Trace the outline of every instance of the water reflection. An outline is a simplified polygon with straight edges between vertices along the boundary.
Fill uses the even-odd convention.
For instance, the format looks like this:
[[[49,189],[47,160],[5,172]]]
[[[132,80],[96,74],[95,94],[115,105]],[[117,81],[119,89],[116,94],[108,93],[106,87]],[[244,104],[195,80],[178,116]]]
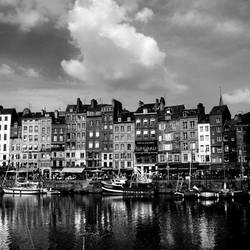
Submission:
[[[10,196],[4,195],[0,200],[0,249],[102,249],[110,250],[115,249],[187,249],[220,249],[239,248],[250,244],[250,240],[248,236],[250,232],[249,215],[249,204],[242,204],[234,202],[217,202],[209,203],[178,201],[172,201],[162,197],[153,200],[145,198],[141,199],[117,197],[87,196],[78,195],[61,197],[33,196]]]

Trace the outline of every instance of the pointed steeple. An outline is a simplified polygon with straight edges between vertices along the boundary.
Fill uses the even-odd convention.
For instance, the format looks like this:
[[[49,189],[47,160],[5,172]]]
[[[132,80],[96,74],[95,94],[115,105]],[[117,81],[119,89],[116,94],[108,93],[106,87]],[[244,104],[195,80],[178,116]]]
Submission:
[[[219,106],[223,106],[224,105],[222,96],[221,91],[221,86],[219,87],[220,93],[220,95]]]

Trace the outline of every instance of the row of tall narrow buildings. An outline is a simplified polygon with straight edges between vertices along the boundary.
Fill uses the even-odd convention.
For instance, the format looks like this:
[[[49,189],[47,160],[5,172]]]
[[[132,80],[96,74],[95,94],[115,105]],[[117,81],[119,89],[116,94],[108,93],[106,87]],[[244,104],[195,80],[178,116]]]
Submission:
[[[19,170],[30,171],[38,170],[43,173],[51,174],[55,172],[80,172],[84,170],[94,170],[101,169],[106,170],[117,169],[128,171],[139,169],[144,172],[153,172],[158,170],[187,171],[191,162],[194,169],[201,169],[208,168],[215,172],[224,169],[247,172],[250,165],[250,113],[236,115],[233,119],[227,106],[220,100],[219,106],[214,106],[209,113],[205,113],[205,107],[200,102],[195,109],[188,109],[183,105],[167,106],[165,100],[162,96],[153,103],[144,103],[140,100],[138,107],[134,113],[123,108],[121,102],[112,99],[112,104],[100,104],[94,99],[88,104],[83,104],[79,97],[75,105],[68,105],[65,111],[48,112],[44,110],[40,112],[32,112],[26,108],[21,112],[0,106],[0,167],[10,166]]]

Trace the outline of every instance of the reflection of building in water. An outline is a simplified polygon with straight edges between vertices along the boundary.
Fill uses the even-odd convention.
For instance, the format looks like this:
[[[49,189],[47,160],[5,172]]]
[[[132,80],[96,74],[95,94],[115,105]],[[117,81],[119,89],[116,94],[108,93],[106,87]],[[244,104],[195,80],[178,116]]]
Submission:
[[[215,246],[215,226],[213,221],[208,222],[207,218],[203,215],[200,219],[199,225],[200,239],[201,249],[213,249]]]
[[[9,249],[9,244],[8,239],[9,237],[8,222],[7,216],[1,216],[0,219],[0,249]],[[0,209],[0,213],[3,214],[4,214],[1,208]]]

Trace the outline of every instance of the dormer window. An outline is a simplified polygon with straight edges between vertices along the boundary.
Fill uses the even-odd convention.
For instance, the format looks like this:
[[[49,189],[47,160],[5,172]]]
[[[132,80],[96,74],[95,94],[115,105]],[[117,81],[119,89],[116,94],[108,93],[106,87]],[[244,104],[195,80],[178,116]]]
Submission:
[[[131,122],[131,117],[127,117],[127,121],[130,122]]]
[[[122,120],[120,116],[118,119],[118,122],[121,122]]]
[[[144,108],[143,111],[144,114],[148,113],[148,112],[147,108]]]

